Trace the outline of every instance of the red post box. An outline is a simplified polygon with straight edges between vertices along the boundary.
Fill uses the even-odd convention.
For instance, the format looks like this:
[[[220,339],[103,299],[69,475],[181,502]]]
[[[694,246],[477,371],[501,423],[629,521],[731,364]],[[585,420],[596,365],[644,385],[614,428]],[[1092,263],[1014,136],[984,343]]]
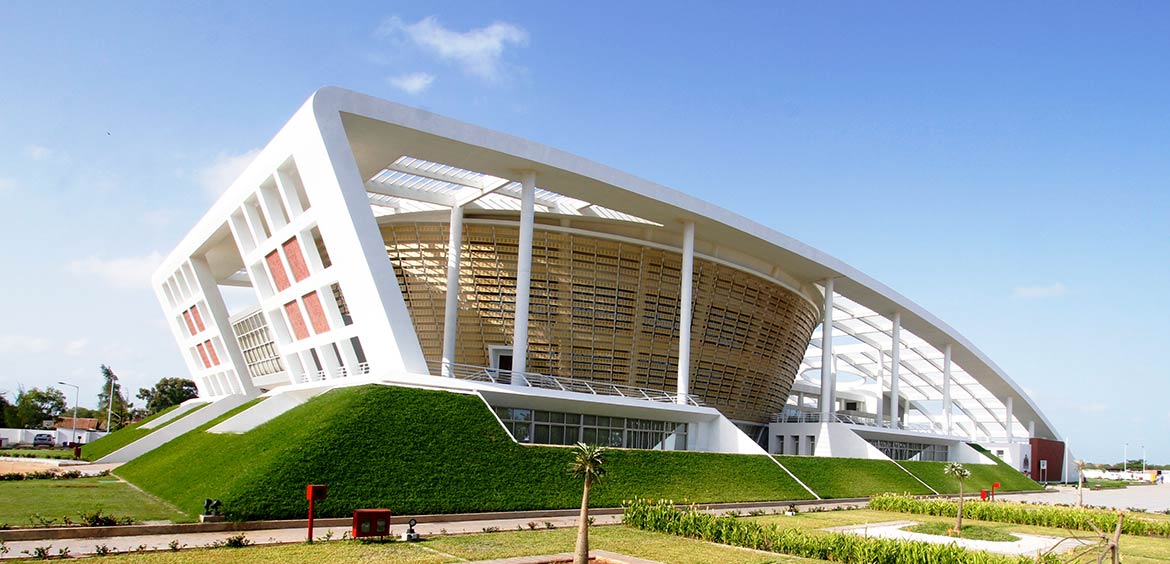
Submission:
[[[352,526],[352,538],[375,537],[382,537],[389,536],[392,512],[388,509],[358,509],[354,511]]]
[[[987,500],[988,498],[988,490],[984,489],[981,489],[980,496],[981,496],[981,500]]]
[[[315,485],[311,484],[306,486],[306,498],[309,502],[309,506],[307,540],[311,543],[313,539],[314,509],[314,502],[318,500],[324,500],[327,496],[327,485]]]

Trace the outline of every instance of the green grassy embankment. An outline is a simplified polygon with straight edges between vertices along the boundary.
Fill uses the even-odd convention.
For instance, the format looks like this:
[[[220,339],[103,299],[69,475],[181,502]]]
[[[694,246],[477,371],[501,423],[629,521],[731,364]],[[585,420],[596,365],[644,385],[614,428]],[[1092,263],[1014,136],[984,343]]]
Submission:
[[[92,442],[82,446],[82,459],[89,461],[95,461],[143,437],[193,413],[208,404],[200,404],[177,417],[153,429],[142,428],[142,425],[180,407],[173,406],[144,419],[117,430]]]
[[[33,480],[0,482],[0,525],[23,526],[40,525],[51,520],[60,525],[63,516],[80,522],[80,513],[90,513],[99,510],[104,514],[120,517],[131,517],[136,521],[159,520],[190,521],[192,517],[183,515],[159,500],[149,496],[112,477],[94,477],[65,480]]]
[[[965,480],[963,487],[966,494],[977,493],[982,489],[992,490],[992,483],[999,482],[1002,486],[996,491],[1036,491],[1044,489],[1041,485],[1004,463],[998,462],[994,464],[963,464],[971,473],[971,477]],[[899,463],[910,472],[939,492],[945,494],[958,493],[959,489],[957,480],[943,472],[947,462],[930,462],[904,461]]]
[[[866,497],[879,493],[907,493],[915,495],[927,495],[933,493],[891,461],[844,458],[830,458],[799,456],[777,456],[776,459],[824,499]]]
[[[400,514],[563,508],[580,506],[580,483],[565,472],[571,453],[567,448],[515,445],[478,397],[444,392],[382,386],[366,386],[330,391],[243,434],[212,434],[205,431],[228,415],[175,439],[117,469],[116,474],[191,513],[200,512],[204,497],[222,500],[227,514],[237,519],[302,517],[307,509],[303,490],[309,482],[329,485],[328,499],[316,505],[320,517],[344,517],[361,507],[387,507]],[[592,506],[615,506],[636,497],[712,502],[806,499],[809,495],[766,456],[634,450],[610,450],[607,463],[608,477],[592,490]]]

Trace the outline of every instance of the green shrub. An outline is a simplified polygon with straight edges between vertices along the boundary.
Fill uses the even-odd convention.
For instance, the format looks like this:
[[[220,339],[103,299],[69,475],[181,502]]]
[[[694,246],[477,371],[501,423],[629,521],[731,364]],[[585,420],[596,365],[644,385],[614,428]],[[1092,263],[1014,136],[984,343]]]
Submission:
[[[362,386],[329,391],[243,434],[214,434],[206,432],[217,420],[175,439],[118,468],[117,475],[192,514],[200,513],[204,498],[221,499],[225,514],[232,519],[297,518],[306,514],[305,484],[327,484],[329,497],[315,506],[321,517],[347,517],[358,507],[386,507],[400,514],[421,514],[538,509],[571,508],[580,504],[580,486],[565,473],[571,453],[564,447],[525,446],[514,443],[479,397],[447,392],[387,386]],[[609,479],[595,490],[590,502],[597,507],[614,507],[640,492],[701,502],[723,502],[802,499],[809,495],[766,456],[614,449],[609,455]]]
[[[963,510],[964,518],[977,520],[1066,529],[1092,531],[1091,522],[1102,530],[1113,530],[1117,521],[1117,512],[1095,509],[1082,509],[1070,507],[1003,502],[977,501],[964,501]],[[869,504],[870,509],[883,511],[953,517],[957,514],[958,504],[952,501],[937,499],[921,499],[899,495],[884,494],[873,497]],[[1170,521],[1138,519],[1128,515],[1122,523],[1122,532],[1126,534],[1145,536],[1170,537]]]
[[[669,501],[637,500],[623,504],[623,523],[628,526],[706,541],[815,559],[853,564],[936,564],[942,562],[957,564],[1018,564],[1035,563],[1036,559],[1024,556],[1010,557],[979,551],[968,551],[953,544],[940,544],[869,537],[840,533],[817,533],[795,528],[781,528],[774,524],[767,525],[726,516],[716,516],[691,509],[680,510]],[[1055,555],[1046,555],[1039,562],[1055,564],[1060,561]]]

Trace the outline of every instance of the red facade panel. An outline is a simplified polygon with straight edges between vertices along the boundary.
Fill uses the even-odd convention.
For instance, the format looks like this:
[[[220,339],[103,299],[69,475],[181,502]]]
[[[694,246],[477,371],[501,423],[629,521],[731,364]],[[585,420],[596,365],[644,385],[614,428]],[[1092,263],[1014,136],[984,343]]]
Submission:
[[[189,310],[183,311],[183,316],[190,335],[194,336],[197,332],[194,324]]]
[[[207,351],[211,361],[211,365],[218,366],[220,363],[214,344],[209,340],[204,342],[204,346]]]
[[[313,330],[317,334],[321,334],[329,331],[330,327],[319,297],[316,291],[303,295],[303,301],[309,317]]]
[[[1063,480],[1063,466],[1065,458],[1065,444],[1061,441],[1036,438],[1030,438],[1031,452],[1030,475],[1033,480],[1051,482]]]
[[[292,273],[296,281],[301,281],[309,276],[309,271],[297,239],[298,238],[294,237],[283,243],[282,247]]]
[[[306,324],[299,305],[296,301],[285,303],[284,308],[296,339],[299,340],[307,338],[309,334]]]
[[[277,291],[282,291],[288,288],[290,284],[286,270],[278,252],[274,251],[265,256],[266,261],[274,283],[276,287]]]
[[[200,332],[205,331],[205,326],[200,314],[198,306],[193,306],[190,310],[194,320],[195,324]]]
[[[203,344],[199,342],[196,346],[203,363],[204,368],[210,368],[211,366],[207,352]]]

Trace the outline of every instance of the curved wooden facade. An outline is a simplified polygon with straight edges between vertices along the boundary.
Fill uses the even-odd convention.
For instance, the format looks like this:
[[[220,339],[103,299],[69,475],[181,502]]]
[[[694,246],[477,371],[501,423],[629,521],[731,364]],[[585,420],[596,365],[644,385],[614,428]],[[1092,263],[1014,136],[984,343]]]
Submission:
[[[676,389],[681,253],[656,246],[538,225],[534,233],[528,371],[672,392]],[[696,257],[691,355],[691,394],[735,420],[762,423],[781,411],[819,316],[817,309],[795,292],[766,279],[714,261]],[[467,221],[463,230],[456,363],[488,367],[491,347],[512,344],[518,238],[516,223],[493,221]],[[445,300],[448,224],[442,221],[382,224],[381,232],[426,359],[437,363],[441,356]]]

